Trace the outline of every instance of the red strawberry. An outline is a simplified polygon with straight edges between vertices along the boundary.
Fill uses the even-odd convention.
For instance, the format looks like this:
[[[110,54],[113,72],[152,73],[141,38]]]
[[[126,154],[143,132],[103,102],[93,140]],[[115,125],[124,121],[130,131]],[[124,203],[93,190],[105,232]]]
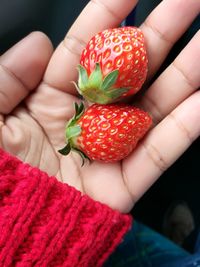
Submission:
[[[78,67],[79,73],[79,77],[77,89],[86,99],[92,102],[103,104],[115,102],[124,97],[135,94],[142,86],[146,78],[147,72],[147,55],[144,43],[144,36],[140,29],[133,27],[120,27],[122,28],[109,29],[99,33],[91,39],[83,51],[81,56],[80,63]]]
[[[72,119],[71,119],[66,128],[66,133],[67,145],[62,149],[59,152],[66,155],[72,150],[79,152],[82,157],[86,157],[92,160],[107,162],[113,162],[118,161],[126,157],[135,147],[138,142],[148,130],[152,122],[151,117],[145,112],[135,107],[124,104],[112,104],[104,105],[94,104],[85,111],[82,103],[79,107],[76,103],[76,113]]]

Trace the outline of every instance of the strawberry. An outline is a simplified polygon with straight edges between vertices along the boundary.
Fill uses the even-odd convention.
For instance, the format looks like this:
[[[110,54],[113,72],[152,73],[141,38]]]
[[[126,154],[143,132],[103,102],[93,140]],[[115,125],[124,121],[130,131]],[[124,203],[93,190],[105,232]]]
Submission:
[[[66,128],[66,136],[67,144],[63,149],[59,150],[60,153],[66,155],[72,150],[79,152],[82,158],[86,157],[92,160],[107,162],[113,162],[118,161],[126,157],[135,147],[139,140],[143,137],[150,127],[152,121],[150,116],[145,112],[135,107],[123,103],[119,104],[106,104],[108,105],[93,104],[85,110],[83,104],[75,105],[76,113],[72,119],[69,122]]]
[[[135,94],[142,86],[146,78],[147,72],[147,55],[144,43],[144,36],[140,29],[133,27],[120,27],[122,28],[109,29],[102,31],[93,37],[86,46],[81,55],[80,63],[78,67],[79,74],[78,85],[76,86],[81,95],[91,102],[105,104],[115,102],[124,97]]]

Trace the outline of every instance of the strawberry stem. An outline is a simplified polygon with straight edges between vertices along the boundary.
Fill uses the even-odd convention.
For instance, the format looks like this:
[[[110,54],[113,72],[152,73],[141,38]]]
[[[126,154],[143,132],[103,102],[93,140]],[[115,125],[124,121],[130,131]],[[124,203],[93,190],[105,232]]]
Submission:
[[[87,160],[90,162],[91,162],[90,158],[82,151],[76,148],[72,148],[72,150],[80,155],[82,160],[82,163],[81,168],[84,164],[86,159]]]
[[[114,85],[117,80],[119,72],[119,70],[115,70],[111,72],[107,75],[105,77],[101,85],[100,89],[103,89],[101,90],[106,91],[110,89]]]
[[[69,154],[71,150],[71,146],[70,143],[69,143],[65,145],[62,149],[58,150],[59,153],[66,156],[67,155]]]
[[[59,153],[66,156],[67,155],[69,154],[71,150],[74,151],[80,155],[82,159],[82,166],[84,165],[85,159],[89,159],[85,153],[78,148],[76,146],[76,137],[80,135],[81,133],[81,129],[80,125],[77,125],[77,122],[79,119],[83,114],[85,109],[83,103],[81,102],[79,106],[76,102],[75,105],[75,114],[68,123],[66,127],[65,134],[66,140],[66,144],[62,149],[58,150]]]
[[[78,83],[78,87],[80,88],[84,88],[86,87],[88,83],[88,78],[89,80],[88,75],[86,69],[81,65],[79,63],[78,68],[79,76]]]
[[[103,78],[103,76],[100,65],[101,64],[97,63],[96,62],[94,71],[90,74],[88,82],[88,84],[87,84],[85,89],[90,88],[99,88],[101,86]]]
[[[66,129],[66,138],[69,140],[79,135],[80,135],[81,131],[81,127],[78,125],[74,125],[76,126],[68,126]]]
[[[87,70],[82,65],[78,65],[79,77],[78,81],[78,85],[76,85],[78,92],[85,98],[91,102],[99,103],[100,104],[104,104],[111,103],[119,98],[125,93],[131,89],[129,88],[116,88],[115,85],[117,81],[119,75],[119,71],[118,69],[114,70],[109,73],[104,77],[101,68],[100,63],[97,62],[95,65],[95,68],[93,72],[88,76]]]

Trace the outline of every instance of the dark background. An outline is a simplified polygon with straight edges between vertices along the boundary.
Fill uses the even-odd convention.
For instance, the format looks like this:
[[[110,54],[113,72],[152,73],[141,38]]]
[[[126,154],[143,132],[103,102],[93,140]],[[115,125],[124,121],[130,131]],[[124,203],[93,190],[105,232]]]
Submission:
[[[77,0],[69,1],[59,0],[55,1],[49,0],[0,0],[0,53],[2,53],[30,32],[36,30],[42,31],[46,33],[56,47],[63,38],[69,28],[84,6],[87,4],[88,0]],[[169,205],[174,202],[180,200],[184,200],[188,203],[194,214],[196,223],[200,222],[200,213],[199,209],[200,197],[200,176],[199,165],[200,143],[200,137],[177,162],[163,174],[160,178],[152,187],[141,199],[136,205],[133,211],[135,217],[155,229],[161,232],[161,227],[164,214]],[[127,18],[127,25],[139,25],[156,5],[161,1],[157,0],[140,0],[136,10]],[[200,27],[200,21],[198,17],[190,28],[184,35],[175,46],[162,66],[160,71],[169,63],[170,63]],[[136,15],[135,20],[133,15]]]
[[[0,0],[0,53],[1,53],[18,41],[23,37],[28,34],[32,31],[39,30],[44,32],[50,37],[55,47],[62,40],[71,25],[85,5],[90,1],[86,0],[75,0],[71,1],[67,0],[12,0]]]

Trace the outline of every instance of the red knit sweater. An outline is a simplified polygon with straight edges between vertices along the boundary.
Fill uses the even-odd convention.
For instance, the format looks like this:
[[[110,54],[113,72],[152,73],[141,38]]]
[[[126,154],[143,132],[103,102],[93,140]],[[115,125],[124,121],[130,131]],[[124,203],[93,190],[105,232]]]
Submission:
[[[12,266],[21,267],[27,267],[31,266],[38,267],[52,267],[62,266],[71,267],[97,267],[102,266],[105,261],[115,248],[122,241],[123,235],[130,229],[131,220],[130,216],[121,214],[100,203],[93,200],[87,196],[82,194],[74,188],[57,181],[55,177],[49,177],[45,172],[24,163],[0,149],[0,267],[8,267]]]

